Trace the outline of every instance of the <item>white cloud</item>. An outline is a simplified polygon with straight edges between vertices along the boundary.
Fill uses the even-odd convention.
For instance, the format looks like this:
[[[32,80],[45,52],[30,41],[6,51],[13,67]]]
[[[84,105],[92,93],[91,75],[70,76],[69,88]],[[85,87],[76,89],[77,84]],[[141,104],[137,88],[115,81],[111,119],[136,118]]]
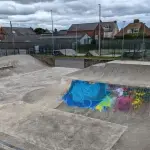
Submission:
[[[110,21],[117,20],[120,26],[121,26],[121,22],[125,20],[127,23],[133,21],[133,19],[138,18],[143,21],[149,25],[150,25],[149,18],[150,10],[148,7],[149,0],[143,0],[139,1],[135,0],[130,0],[130,4],[128,0],[15,0],[7,1],[2,0],[1,2],[0,0],[0,23],[3,25],[9,25],[9,21],[11,20],[13,24],[13,25],[26,26],[30,26],[34,27],[39,26],[46,28],[51,28],[51,21],[50,10],[53,10],[53,14],[54,22],[55,27],[60,29],[67,28],[73,23],[77,23],[92,22],[98,21],[98,4],[101,3],[102,9],[102,20],[105,21]]]

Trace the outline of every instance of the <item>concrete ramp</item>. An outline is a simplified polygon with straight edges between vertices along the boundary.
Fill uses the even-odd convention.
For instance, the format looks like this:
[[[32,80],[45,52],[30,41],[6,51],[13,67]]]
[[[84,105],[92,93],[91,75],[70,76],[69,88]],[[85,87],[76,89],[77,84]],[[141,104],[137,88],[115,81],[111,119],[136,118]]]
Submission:
[[[72,114],[64,112],[57,110],[50,110],[47,112],[41,112],[33,113],[22,120],[21,119],[18,123],[14,124],[9,133],[13,136],[19,139],[23,139],[27,142],[35,145],[41,148],[41,150],[44,148],[46,149],[53,150],[88,150],[110,150],[118,140],[125,131],[126,131],[127,127],[120,125],[112,123],[99,120],[86,117],[80,115]]]
[[[92,50],[88,52],[87,55],[95,56],[99,56],[98,51],[96,50]]]
[[[89,81],[94,80],[101,77],[103,75],[103,71],[105,67],[105,63],[99,63],[101,64],[97,64],[86,68],[72,73],[68,75],[67,76],[72,79],[77,79]]]
[[[76,55],[76,51],[72,49],[59,49],[61,50],[56,50],[53,52],[57,55],[71,56],[75,56]]]
[[[150,73],[150,64],[149,62],[135,61],[111,61],[113,62],[108,62],[105,67],[103,73],[102,77],[99,80],[99,81],[108,83],[113,84],[118,84],[132,86],[145,87],[149,87],[150,85],[150,79],[149,81]]]
[[[68,75],[66,75],[70,78],[82,80],[93,81],[97,81],[112,84],[125,85],[130,86],[145,87],[149,87],[150,85],[150,79],[149,81],[150,73],[150,62],[136,61],[118,61],[120,60],[116,61],[109,62],[105,64],[101,64],[89,67],[79,71],[72,73]]]
[[[32,144],[28,143],[24,141],[21,141],[21,140],[7,134],[0,132],[0,150],[41,150],[40,148]],[[42,150],[47,150],[43,148],[42,148]]]

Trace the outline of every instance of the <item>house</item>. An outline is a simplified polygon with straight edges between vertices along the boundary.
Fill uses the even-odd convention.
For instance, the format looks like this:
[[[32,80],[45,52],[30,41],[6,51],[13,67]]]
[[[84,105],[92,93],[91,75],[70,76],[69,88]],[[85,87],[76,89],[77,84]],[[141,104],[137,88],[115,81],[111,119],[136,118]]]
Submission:
[[[1,26],[0,28],[0,41],[4,40],[5,37],[3,28]]]
[[[117,33],[115,37],[118,38],[123,38],[123,34],[125,37],[125,38],[127,37],[131,38],[129,37],[136,37],[134,38],[143,37],[143,32],[145,36],[146,37],[150,37],[150,29],[142,22],[139,21],[141,20],[135,19],[133,23],[129,23],[126,27],[122,29]]]
[[[112,21],[114,22],[102,22],[101,24],[103,28],[104,32],[104,38],[107,39],[113,39],[118,32],[119,30],[117,23],[117,21]]]
[[[26,49],[34,47],[34,46],[38,41],[37,42],[38,37],[35,32],[34,32],[32,28],[12,27],[14,28],[8,27],[1,27],[0,33],[1,43],[1,49],[8,49],[6,50],[13,49]]]
[[[99,31],[99,23],[86,23],[82,24],[75,24],[71,25],[71,26],[68,31],[68,34],[71,34],[76,32],[77,31],[79,33],[87,33],[89,36],[94,37],[96,38],[94,39],[98,39]],[[101,37],[110,39],[111,37],[111,39],[115,37],[114,36],[118,33],[119,29],[118,28],[117,21],[109,22],[102,22],[101,20]]]
[[[81,24],[72,24],[70,28],[69,28],[67,33],[68,35],[75,34],[76,34],[76,32],[79,34],[86,34],[91,37],[95,39],[97,39],[99,34],[99,23],[85,23]],[[103,37],[103,29],[101,26],[101,37]]]
[[[4,34],[7,36],[12,35],[12,33],[16,36],[25,36],[36,35],[36,34],[32,28],[28,28],[18,27],[11,27],[13,28],[9,27],[2,27],[4,31]]]

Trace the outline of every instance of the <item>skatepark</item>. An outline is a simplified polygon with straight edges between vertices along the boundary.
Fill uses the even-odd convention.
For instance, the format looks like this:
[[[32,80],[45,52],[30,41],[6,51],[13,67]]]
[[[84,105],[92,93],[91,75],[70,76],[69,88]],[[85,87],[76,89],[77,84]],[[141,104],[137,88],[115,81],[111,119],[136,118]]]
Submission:
[[[69,83],[73,80],[82,80],[92,82],[100,82],[114,85],[144,88],[149,88],[150,62],[134,61],[114,61],[95,65],[82,69],[59,67],[49,67],[29,55],[17,55],[15,56],[0,57],[0,66],[2,69],[0,75],[0,126],[1,124],[0,133],[0,145],[2,150],[12,149],[31,150],[108,150],[146,150],[150,149],[149,140],[150,142],[150,107],[149,103],[143,104],[138,110],[125,112],[113,111],[101,112],[93,110],[80,108],[75,108],[67,106],[61,99],[64,93],[69,86]]]

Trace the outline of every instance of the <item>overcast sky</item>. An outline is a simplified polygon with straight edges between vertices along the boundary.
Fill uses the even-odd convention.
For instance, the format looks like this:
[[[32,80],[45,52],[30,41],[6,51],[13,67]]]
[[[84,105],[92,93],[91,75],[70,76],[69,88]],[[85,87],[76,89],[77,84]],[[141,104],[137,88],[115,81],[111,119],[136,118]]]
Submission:
[[[14,26],[36,27],[41,27],[51,29],[51,19],[50,10],[53,10],[54,28],[61,29],[67,29],[71,24],[89,22],[98,22],[98,4],[100,3],[102,7],[102,21],[112,21],[116,20],[120,28],[123,26],[123,21],[126,21],[126,24],[133,21],[133,19],[138,18],[144,22],[150,27],[150,0],[8,0],[10,1],[4,0],[0,0],[0,24],[3,26],[9,26],[9,21],[11,20]]]

